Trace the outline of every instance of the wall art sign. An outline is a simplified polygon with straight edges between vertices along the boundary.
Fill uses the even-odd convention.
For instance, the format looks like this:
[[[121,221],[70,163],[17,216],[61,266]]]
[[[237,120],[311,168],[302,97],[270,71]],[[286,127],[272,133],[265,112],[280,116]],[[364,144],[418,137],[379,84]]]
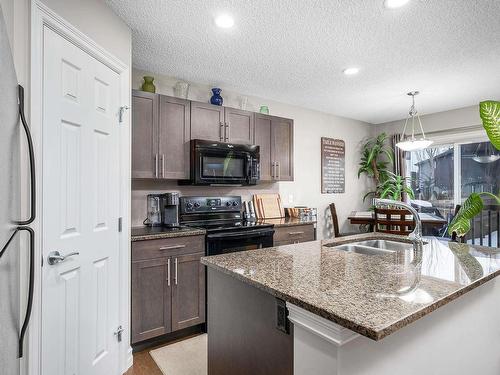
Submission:
[[[321,194],[341,193],[345,193],[345,142],[342,140],[323,137],[321,139],[321,167],[322,171],[321,176]]]

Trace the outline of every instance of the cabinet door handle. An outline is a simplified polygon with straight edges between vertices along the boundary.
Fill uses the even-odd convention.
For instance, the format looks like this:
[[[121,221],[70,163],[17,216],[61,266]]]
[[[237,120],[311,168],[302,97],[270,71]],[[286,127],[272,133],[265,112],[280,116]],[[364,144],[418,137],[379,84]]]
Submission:
[[[175,275],[174,277],[175,285],[179,284],[178,283],[178,260],[176,257],[174,261],[175,267]]]
[[[272,162],[271,175],[272,179],[276,178],[275,177],[275,162]]]
[[[155,154],[155,178],[158,178],[158,169],[159,171],[158,163],[159,165],[158,160],[158,154]]]
[[[280,164],[279,162],[276,162],[277,170],[278,174],[277,172],[277,179],[280,180],[281,175]]]
[[[162,164],[162,178],[165,178],[165,154],[162,154],[161,158]]]
[[[230,124],[231,123],[227,122],[225,124],[225,130],[226,128],[225,134],[225,138],[226,142],[229,142],[230,138]]]
[[[221,142],[225,141],[224,140],[224,124],[221,122],[219,122],[219,137]]]
[[[297,235],[304,234],[304,232],[302,231],[299,231],[295,232],[290,232],[287,234],[292,235]]]
[[[158,249],[160,250],[169,250],[185,248],[187,246],[185,245],[179,244],[181,245],[176,245],[162,246]]]
[[[171,271],[170,273],[170,263],[171,259],[169,258],[168,257],[167,264],[167,285],[170,286],[171,284],[170,277],[171,279],[170,275]]]

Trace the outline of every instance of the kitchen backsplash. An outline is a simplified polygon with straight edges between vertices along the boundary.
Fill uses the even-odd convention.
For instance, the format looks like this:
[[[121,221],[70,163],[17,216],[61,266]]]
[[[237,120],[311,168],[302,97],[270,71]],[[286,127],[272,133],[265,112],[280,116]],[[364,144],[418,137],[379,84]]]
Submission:
[[[133,227],[143,225],[143,221],[146,217],[146,196],[151,193],[179,192],[181,196],[227,196],[234,195],[241,196],[243,200],[251,200],[254,193],[279,193],[279,184],[275,183],[262,183],[255,186],[243,187],[221,187],[191,186],[179,186],[176,181],[136,180],[132,180],[132,187],[131,223]]]

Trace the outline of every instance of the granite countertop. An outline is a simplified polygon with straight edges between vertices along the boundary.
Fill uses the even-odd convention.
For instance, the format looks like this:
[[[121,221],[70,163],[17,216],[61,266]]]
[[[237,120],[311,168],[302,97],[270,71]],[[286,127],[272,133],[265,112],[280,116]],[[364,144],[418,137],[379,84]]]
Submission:
[[[260,220],[267,224],[272,224],[276,227],[281,227],[292,226],[308,224],[316,224],[316,219],[306,218],[302,218],[287,217],[283,218],[267,219],[262,219]]]
[[[203,229],[183,227],[174,228],[158,227],[150,227],[144,226],[140,227],[131,227],[131,242],[137,241],[170,238],[189,236],[201,235],[205,235],[206,231]]]
[[[385,254],[370,255],[348,252],[325,246],[330,243],[341,244],[355,241],[381,238],[405,241],[404,237],[380,234],[368,233],[338,239],[310,242],[202,258],[202,263],[211,268],[221,271],[293,304],[303,308],[373,340],[379,340],[426,315],[500,274],[500,249],[441,241],[430,236],[420,253],[411,250]]]

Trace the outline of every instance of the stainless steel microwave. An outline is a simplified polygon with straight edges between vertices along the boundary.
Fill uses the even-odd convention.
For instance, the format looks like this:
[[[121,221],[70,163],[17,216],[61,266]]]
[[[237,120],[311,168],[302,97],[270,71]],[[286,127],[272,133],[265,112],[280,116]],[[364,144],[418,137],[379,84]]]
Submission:
[[[183,180],[178,182],[181,184],[222,186],[227,185],[255,185],[258,181],[260,177],[259,150],[259,146],[235,144],[204,140],[190,140],[190,181]]]

